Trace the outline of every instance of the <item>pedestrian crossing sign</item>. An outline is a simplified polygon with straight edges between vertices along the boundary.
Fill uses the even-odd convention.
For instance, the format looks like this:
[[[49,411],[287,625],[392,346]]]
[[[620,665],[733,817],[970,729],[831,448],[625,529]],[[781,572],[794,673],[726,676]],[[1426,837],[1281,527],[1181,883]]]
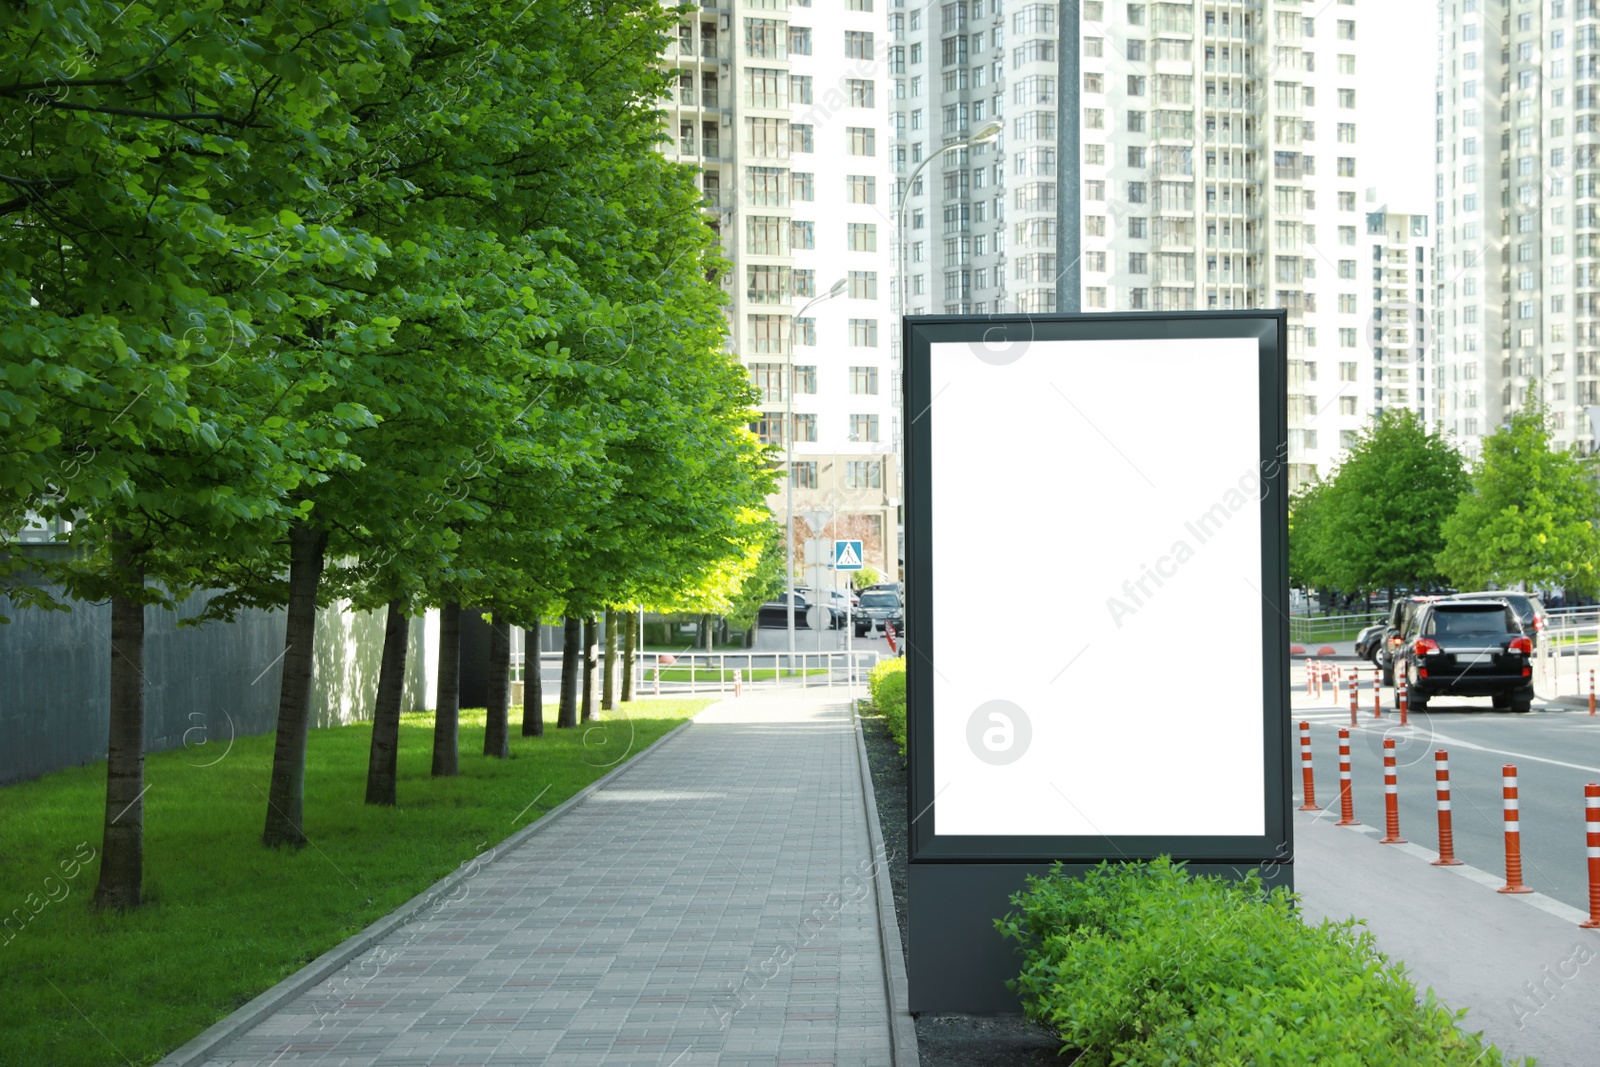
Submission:
[[[862,552],[863,542],[859,540],[836,540],[834,551],[834,566],[836,570],[859,570],[863,568]]]

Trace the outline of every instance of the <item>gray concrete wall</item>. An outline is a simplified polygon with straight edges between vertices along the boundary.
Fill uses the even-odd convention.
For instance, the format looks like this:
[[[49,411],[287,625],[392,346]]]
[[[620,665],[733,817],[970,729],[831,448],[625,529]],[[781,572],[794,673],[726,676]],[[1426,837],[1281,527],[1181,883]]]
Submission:
[[[13,619],[0,627],[0,784],[38,777],[58,769],[103,759],[107,750],[109,674],[109,605],[74,602],[67,612],[19,609],[0,595],[0,613]],[[146,609],[146,751],[161,751],[185,744],[224,743],[228,736],[265,733],[275,728],[285,630],[284,611],[246,610],[233,623],[212,623],[200,628],[177,626],[180,619],[198,616],[210,594],[196,594],[174,611]],[[337,725],[370,718],[384,634],[383,612],[351,612],[341,605],[318,611],[312,705],[315,726]],[[413,619],[403,709],[425,711],[425,627]]]

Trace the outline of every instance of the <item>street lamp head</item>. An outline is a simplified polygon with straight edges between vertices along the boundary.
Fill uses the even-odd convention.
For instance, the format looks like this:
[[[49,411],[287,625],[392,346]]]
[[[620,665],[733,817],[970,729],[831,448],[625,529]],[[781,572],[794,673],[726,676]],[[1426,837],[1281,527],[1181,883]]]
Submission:
[[[1003,124],[999,122],[991,122],[976,132],[969,140],[968,145],[976,145],[990,142],[996,139],[1003,131]]]
[[[847,284],[846,279],[841,278],[834,283],[828,290],[827,295],[830,298],[837,297],[843,293]]]

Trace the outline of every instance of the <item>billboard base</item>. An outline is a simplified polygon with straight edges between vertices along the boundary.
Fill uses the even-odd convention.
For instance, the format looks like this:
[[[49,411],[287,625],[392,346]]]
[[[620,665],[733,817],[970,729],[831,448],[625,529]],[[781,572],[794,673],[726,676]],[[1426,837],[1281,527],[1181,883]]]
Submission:
[[[981,1014],[1013,1014],[1022,1012],[1021,999],[1004,985],[1020,971],[1020,959],[1014,943],[1003,940],[993,924],[1011,909],[1008,897],[1024,888],[1026,876],[1048,874],[1049,863],[957,863],[915,862],[908,864],[907,937],[910,1012]],[[1293,888],[1292,862],[1272,861],[1257,865],[1268,888]],[[1190,863],[1186,869],[1196,874],[1241,878],[1252,864]],[[1078,877],[1096,864],[1063,864],[1062,873]]]

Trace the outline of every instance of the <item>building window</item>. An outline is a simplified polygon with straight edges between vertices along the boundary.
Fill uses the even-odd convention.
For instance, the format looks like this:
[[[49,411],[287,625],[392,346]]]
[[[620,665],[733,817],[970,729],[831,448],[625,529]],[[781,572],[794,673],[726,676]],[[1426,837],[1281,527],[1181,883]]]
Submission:
[[[870,108],[874,106],[875,98],[875,82],[870,79],[847,79],[847,94],[850,107]]]
[[[877,251],[876,232],[876,224],[866,223],[848,223],[847,227],[848,249],[854,251]],[[812,244],[802,247],[814,247]]]
[[[813,104],[813,80],[811,76],[789,75],[790,101],[795,104]]]
[[[815,249],[815,225],[813,221],[801,220],[793,220],[791,224],[791,246],[795,249]]]
[[[1084,303],[1086,307],[1095,308],[1105,308],[1107,304],[1107,290],[1103,287],[1086,287]]]
[[[795,123],[790,126],[791,136],[790,143],[791,153],[814,153],[814,127],[810,124],[803,124]]]
[[[864,31],[845,31],[845,52],[846,58],[854,58],[869,59],[874,57],[873,38],[873,33]]]
[[[875,414],[852,414],[849,418],[849,426],[850,440],[854,442],[878,443],[879,416]]]
[[[747,242],[746,247],[748,253],[766,255],[788,255],[788,244],[784,239],[783,225],[789,221],[781,217],[753,215],[747,216],[746,225]]]
[[[1341,415],[1355,415],[1357,412],[1357,399],[1353,396],[1342,396],[1339,398]]]
[[[757,58],[786,59],[784,46],[779,35],[784,25],[780,20],[763,18],[744,18],[744,48],[746,57]],[[791,41],[794,30],[790,29]]]
[[[874,489],[881,488],[881,462],[873,460],[850,460],[845,463],[845,489]]]
[[[760,403],[764,405],[782,404],[785,400],[784,381],[786,366],[782,363],[751,363],[746,366],[752,383],[760,392]]]
[[[756,434],[761,443],[772,445],[784,445],[783,431],[785,415],[784,411],[764,411],[759,414],[758,420],[750,425],[751,431]]]
[[[788,315],[766,314],[752,314],[747,316],[747,351],[753,353],[769,353],[782,354],[787,351],[790,320]]]
[[[790,268],[785,266],[763,265],[755,264],[747,266],[747,301],[754,303],[777,304],[789,302],[790,297]]]
[[[1353,348],[1357,347],[1357,329],[1352,327],[1348,328],[1339,328],[1340,342],[1340,347],[1345,348]]]
[[[788,30],[788,49],[791,55],[811,55],[813,51],[811,28],[790,26]]]
[[[1128,272],[1132,274],[1148,274],[1148,253],[1128,253]]]
[[[791,483],[795,488],[808,489],[815,489],[819,488],[818,477],[818,463],[814,460],[807,461],[795,461],[791,466]]]
[[[848,271],[848,297],[858,299],[876,299],[878,294],[878,276],[876,271],[853,271]]]
[[[847,133],[849,154],[855,156],[875,156],[875,128],[847,127]]]
[[[813,414],[796,414],[793,419],[794,440],[798,443],[815,443],[817,439],[817,416]]]
[[[1355,22],[1352,20],[1337,20],[1336,27],[1336,37],[1340,40],[1355,40]]]
[[[750,206],[787,206],[789,202],[789,172],[783,168],[761,167],[747,167],[746,172],[746,204]]]
[[[815,347],[817,343],[816,322],[815,317],[807,316],[795,319],[796,346],[804,346]]]
[[[853,347],[876,347],[878,343],[878,319],[857,319],[851,318],[849,322],[849,344]]]
[[[792,201],[805,202],[811,202],[815,200],[815,174],[810,172],[793,172],[790,178],[790,193]]]
[[[874,366],[851,366],[850,371],[850,393],[858,395],[878,395],[878,368]]]

